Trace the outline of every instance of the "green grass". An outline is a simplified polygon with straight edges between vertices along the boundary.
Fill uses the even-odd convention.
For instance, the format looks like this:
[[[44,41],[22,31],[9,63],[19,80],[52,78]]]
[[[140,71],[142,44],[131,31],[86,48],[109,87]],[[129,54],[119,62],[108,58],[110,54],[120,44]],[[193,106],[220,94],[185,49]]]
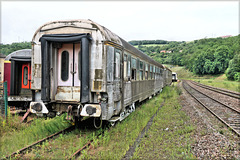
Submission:
[[[188,123],[189,119],[181,110],[181,106],[177,103],[177,98],[181,91],[176,87],[166,87],[161,94],[153,98],[145,103],[123,121],[116,124],[117,125],[106,132],[98,138],[96,138],[97,132],[101,132],[102,130],[93,131],[88,129],[84,130],[75,130],[72,132],[65,135],[61,135],[56,139],[45,142],[22,157],[26,159],[66,159],[91,139],[94,139],[92,145],[82,153],[81,159],[121,159],[133,144],[140,133],[152,116],[154,114],[165,99],[165,105],[160,110],[156,118],[155,116],[153,125],[143,139],[133,158],[139,159],[137,158],[149,159],[153,158],[156,153],[151,152],[152,148],[161,150],[161,154],[159,154],[154,158],[161,159],[163,158],[159,155],[166,155],[166,157],[170,159],[179,158],[191,158],[193,157],[190,152],[190,138],[195,129],[196,128]],[[4,148],[7,148],[8,152],[7,153],[15,151],[23,146],[27,145],[26,141],[34,141],[47,133],[53,132],[53,128],[57,128],[59,121],[64,123],[63,117],[59,117],[56,119],[51,119],[41,122],[36,121],[34,124],[24,129],[19,129],[18,133],[14,132],[15,137],[6,135],[3,142],[1,138],[1,144],[6,144],[5,146],[1,146],[1,155],[6,155]],[[145,144],[149,147],[149,153],[142,155],[142,150],[146,149]],[[18,142],[19,137],[22,137],[22,142]],[[10,146],[14,146],[14,148],[10,152]],[[165,131],[166,127],[170,130]],[[156,144],[151,143],[155,140]],[[31,140],[30,137],[35,139]]]
[[[165,93],[153,98],[146,103],[136,109],[136,111],[134,112],[128,117],[123,121],[118,123],[116,126],[109,131],[106,131],[103,136],[98,139],[94,149],[89,150],[89,151],[82,155],[81,159],[121,159],[125,154],[129,148],[133,143],[147,123],[163,101],[163,100],[162,96],[166,94],[166,90]]]
[[[84,146],[88,141],[92,139],[96,139],[96,132],[101,132],[99,131],[101,130],[96,131],[92,131],[88,130],[88,131],[75,130],[70,133],[64,135],[60,134],[61,135],[57,138],[56,139],[45,142],[44,144],[33,150],[25,155],[24,156],[25,159],[35,158],[40,159],[67,159],[80,148]]]
[[[1,133],[0,145],[1,143],[0,150],[0,158],[2,158],[5,156],[10,154],[15,151],[33,143],[34,142],[59,131],[70,126],[71,124],[66,121],[65,120],[65,115],[61,115],[63,116],[52,118],[54,119],[45,119],[47,120],[41,119],[37,119],[32,122],[31,125],[23,127],[19,127],[15,129],[14,128],[15,125],[11,124],[14,123],[18,123],[13,121],[14,120],[18,121],[17,120],[17,116],[13,117],[9,116],[9,121],[7,124],[5,121],[1,121],[1,124],[3,128],[8,128],[8,130],[3,130],[5,131]],[[13,126],[11,127],[8,126]]]
[[[154,121],[146,136],[142,140],[140,145],[137,149],[132,159],[191,159],[195,158],[191,152],[191,148],[190,146],[193,142],[192,138],[195,131],[196,127],[191,124],[188,116],[182,111],[177,98],[179,92],[175,89],[171,89],[171,95],[166,101],[164,105],[158,113],[154,120]]]
[[[155,97],[147,102],[140,107],[129,117],[122,122],[117,124],[116,126],[109,131],[105,132],[104,136],[97,140],[97,143],[95,143],[94,149],[90,149],[82,155],[81,159],[121,159],[125,155],[129,148],[134,142],[142,130],[163,101],[163,99],[166,99],[167,106],[164,106],[164,110],[163,113],[167,111],[170,116],[172,112],[175,109],[174,115],[165,120],[161,122],[163,126],[169,124],[169,128],[175,124],[175,126],[181,126],[181,129],[176,128],[176,134],[174,131],[172,138],[180,142],[185,142],[182,148],[180,146],[176,149],[173,144],[169,140],[169,146],[166,151],[168,153],[165,155],[172,155],[168,158],[174,157],[194,157],[189,153],[190,147],[185,145],[187,145],[190,136],[193,132],[195,128],[190,125],[185,125],[186,115],[180,112],[180,106],[175,104],[171,103],[178,95],[175,87],[166,87],[161,94]],[[158,123],[156,118],[152,127],[155,132],[154,134],[162,135],[163,134],[162,130],[159,130],[156,125]],[[151,132],[144,136],[147,137],[151,137],[153,141],[159,142],[166,137],[153,137]],[[136,155],[133,156],[137,159],[139,158],[140,150],[138,150]],[[159,147],[165,148],[167,143]],[[161,159],[160,153],[159,155],[156,159]],[[172,124],[168,123],[171,118],[172,120]],[[143,144],[142,149],[147,149]],[[142,159],[150,159],[147,156]],[[177,100],[173,102],[178,104]],[[158,113],[157,117],[161,117]],[[182,152],[184,152],[184,155],[182,156]],[[176,150],[181,151],[181,152],[177,152]],[[180,116],[177,115],[181,113]]]

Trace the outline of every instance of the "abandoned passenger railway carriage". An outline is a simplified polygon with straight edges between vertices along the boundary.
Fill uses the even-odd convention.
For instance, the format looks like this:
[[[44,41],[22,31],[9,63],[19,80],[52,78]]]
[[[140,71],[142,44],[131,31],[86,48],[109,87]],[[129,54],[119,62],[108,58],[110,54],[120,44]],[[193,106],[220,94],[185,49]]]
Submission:
[[[31,53],[32,55],[31,49],[21,49],[23,50],[18,50],[14,52],[13,52],[6,57],[4,63],[4,82],[7,82],[8,98],[8,105],[17,107],[19,109],[26,109],[30,106],[29,105],[32,100],[31,83]]]
[[[109,121],[112,122],[123,119],[131,112],[135,109],[135,102],[144,100],[161,91],[164,86],[170,84],[172,76],[171,70],[158,63],[134,47],[106,28],[90,20],[73,20],[69,21],[57,21],[48,23],[40,27],[36,32],[32,40],[32,82],[31,86],[33,93],[33,102],[30,103],[31,113],[53,115],[64,112],[79,118],[87,116]]]

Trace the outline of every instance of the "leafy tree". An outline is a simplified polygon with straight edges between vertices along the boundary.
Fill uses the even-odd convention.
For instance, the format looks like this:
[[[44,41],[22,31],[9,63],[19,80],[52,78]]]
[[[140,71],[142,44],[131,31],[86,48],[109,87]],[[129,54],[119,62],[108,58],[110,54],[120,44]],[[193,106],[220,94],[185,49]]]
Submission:
[[[215,64],[214,62],[215,68],[215,72],[216,74],[221,73],[225,73],[223,72],[227,69],[228,65],[230,59],[229,50],[227,46],[219,46],[216,50],[216,52],[214,54],[215,61],[214,59]]]
[[[7,55],[15,51],[22,49],[31,49],[31,42],[21,42],[19,43],[5,44],[1,44],[0,47],[0,52],[3,54]]]
[[[236,80],[239,74],[231,69],[226,70],[230,64],[230,60],[233,59],[234,55],[239,54],[240,52],[239,41],[240,43],[240,35],[232,37],[226,38],[212,38],[196,40],[189,42],[164,41],[160,40],[151,40],[137,41],[135,42],[139,49],[150,56],[157,61],[161,63],[166,63],[178,65],[182,65],[191,71],[197,74],[217,74],[226,72],[231,78]],[[157,46],[149,46],[146,44],[158,44],[162,44]],[[161,52],[162,50],[169,51],[165,53]],[[171,51],[171,53],[168,52]]]
[[[227,70],[226,71],[226,75],[229,80],[233,80],[240,81],[240,54],[236,54],[238,55],[235,55],[233,59],[229,61],[229,66]]]
[[[200,75],[203,75],[204,73],[205,58],[202,53],[201,55],[200,53],[200,56],[199,54],[195,60],[194,59],[195,62],[193,66],[193,72]]]

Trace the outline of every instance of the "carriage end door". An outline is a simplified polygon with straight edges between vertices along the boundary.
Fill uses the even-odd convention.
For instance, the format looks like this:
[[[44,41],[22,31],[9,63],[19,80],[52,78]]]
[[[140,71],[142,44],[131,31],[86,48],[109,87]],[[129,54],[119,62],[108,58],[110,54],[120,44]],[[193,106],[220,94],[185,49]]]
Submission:
[[[80,56],[80,43],[76,43],[78,44],[63,44],[61,48],[58,51],[58,80],[57,93],[55,97],[56,100],[73,101],[79,101],[80,99],[80,78],[79,74],[80,68],[79,60]]]

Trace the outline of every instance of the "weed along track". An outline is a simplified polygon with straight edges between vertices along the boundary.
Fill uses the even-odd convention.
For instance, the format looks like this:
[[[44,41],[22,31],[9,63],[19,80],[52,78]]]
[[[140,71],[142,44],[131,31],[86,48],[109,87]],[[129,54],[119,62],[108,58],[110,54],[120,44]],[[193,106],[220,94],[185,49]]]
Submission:
[[[126,160],[131,158],[133,155],[137,146],[138,146],[140,142],[142,137],[146,134],[148,130],[151,126],[153,122],[154,117],[155,117],[160,109],[164,104],[164,101],[160,106],[156,112],[151,118],[148,122],[147,124],[142,131],[135,141],[134,143],[129,149],[126,153],[124,157],[123,156],[122,160]]]
[[[197,89],[189,84],[188,83],[187,81],[183,81],[183,86],[186,91],[193,97],[203,106],[212,114],[216,117],[227,126],[231,129],[239,136],[240,136],[240,126],[239,128],[240,120],[240,112],[232,107],[229,106],[207,95]]]
[[[68,159],[76,159],[81,155],[82,151],[83,151],[89,147],[91,145],[95,138],[93,138],[90,140],[83,146],[71,155]],[[99,136],[104,134],[104,131],[101,132],[96,135],[96,138],[99,138]]]
[[[19,151],[14,152],[10,155],[5,157],[7,159],[9,159],[17,155],[23,154],[27,151],[28,151],[34,147],[38,145],[40,145],[44,142],[48,140],[53,139],[60,135],[60,134],[64,134],[68,133],[74,129],[75,127],[73,126],[71,126],[58,132],[46,137],[47,138],[44,138],[34,143],[23,148],[18,150]]]

